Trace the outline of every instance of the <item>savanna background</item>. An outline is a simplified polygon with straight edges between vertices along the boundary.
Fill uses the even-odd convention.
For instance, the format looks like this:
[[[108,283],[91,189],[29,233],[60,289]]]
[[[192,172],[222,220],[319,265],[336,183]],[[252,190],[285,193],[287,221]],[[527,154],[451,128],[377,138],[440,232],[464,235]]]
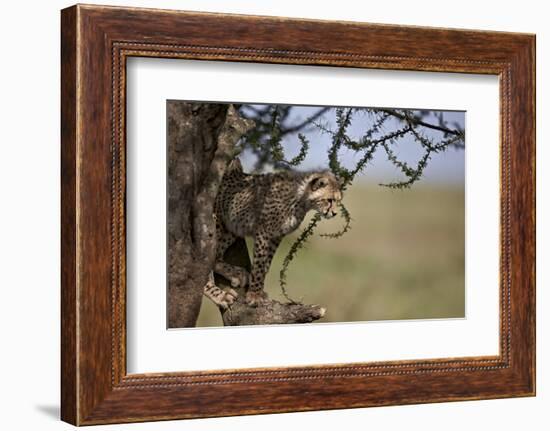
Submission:
[[[352,218],[351,229],[339,238],[324,238],[320,234],[338,231],[344,222],[340,217],[321,221],[312,236],[288,266],[286,291],[292,299],[327,307],[326,315],[318,323],[387,320],[442,318],[459,318],[465,316],[465,197],[464,180],[465,166],[464,147],[453,146],[430,157],[421,178],[409,187],[387,187],[401,180],[402,173],[384,152],[378,152],[355,178],[344,194],[343,201]],[[327,169],[331,137],[322,129],[331,129],[336,123],[334,109],[320,111],[319,107],[297,106],[292,109],[287,120],[290,124],[300,124],[317,113],[322,113],[310,125],[301,131],[310,143],[307,155],[295,170]],[[284,239],[276,254],[267,277],[265,289],[272,298],[285,301],[279,282],[279,273],[289,249],[308,222],[307,217],[298,230]],[[394,154],[401,160],[412,165],[422,157],[422,149],[410,135],[393,142]],[[425,111],[421,111],[424,121],[436,124],[451,124],[463,131],[465,124],[465,112]],[[277,168],[262,161],[254,148],[245,148],[240,157],[246,172],[263,173]],[[220,313],[211,301],[203,300],[197,327],[222,326]],[[348,134],[359,136],[372,125],[373,117],[358,114],[351,123]],[[297,137],[290,134],[281,140],[283,151],[291,158],[298,152],[300,146]],[[356,152],[343,149],[338,153],[343,166],[353,167],[359,157]],[[424,130],[425,136],[436,141],[443,136],[438,130]],[[383,133],[399,127],[398,120],[385,122]],[[248,109],[261,111],[266,105],[250,105]],[[250,254],[253,242],[247,239]]]

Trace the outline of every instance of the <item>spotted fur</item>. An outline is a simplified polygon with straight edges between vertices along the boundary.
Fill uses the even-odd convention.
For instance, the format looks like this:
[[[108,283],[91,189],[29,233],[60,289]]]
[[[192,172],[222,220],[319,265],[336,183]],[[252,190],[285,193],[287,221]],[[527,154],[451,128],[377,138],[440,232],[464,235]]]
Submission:
[[[265,278],[271,264],[272,259],[283,237],[298,228],[308,211],[316,209],[324,218],[330,218],[336,215],[336,207],[342,197],[340,181],[329,171],[301,172],[282,172],[256,175],[244,173],[239,160],[234,158],[225,174],[216,199],[215,211],[217,230],[217,247],[215,271],[229,280],[233,287],[247,286],[247,302],[253,305],[263,300],[266,296],[263,290]],[[238,237],[244,238],[248,236],[254,238],[254,248],[252,266],[250,275],[245,269],[231,265],[223,261],[224,254]],[[232,304],[234,290],[228,299]],[[222,307],[230,304],[218,304]]]

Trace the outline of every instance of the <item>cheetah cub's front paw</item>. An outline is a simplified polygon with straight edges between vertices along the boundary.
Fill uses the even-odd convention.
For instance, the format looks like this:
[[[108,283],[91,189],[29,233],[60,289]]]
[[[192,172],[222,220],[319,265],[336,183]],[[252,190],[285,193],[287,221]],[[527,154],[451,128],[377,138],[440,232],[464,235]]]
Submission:
[[[204,288],[204,295],[206,296],[219,307],[225,310],[231,306],[235,301],[238,296],[237,292],[233,289],[229,288],[225,290],[218,288],[213,282],[208,282]]]
[[[268,297],[267,293],[262,290],[255,291],[251,290],[249,290],[246,294],[245,300],[247,304],[251,306],[256,307],[265,303],[268,302]]]

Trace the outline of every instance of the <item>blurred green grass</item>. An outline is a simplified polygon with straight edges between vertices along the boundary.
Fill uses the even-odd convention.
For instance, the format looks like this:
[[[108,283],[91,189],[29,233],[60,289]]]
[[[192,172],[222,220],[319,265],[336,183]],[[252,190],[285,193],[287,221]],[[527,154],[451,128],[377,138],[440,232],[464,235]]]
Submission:
[[[336,322],[465,317],[464,226],[464,189],[457,186],[418,185],[409,190],[393,190],[375,185],[355,184],[345,193],[343,202],[352,215],[352,229],[339,239],[321,238],[318,234],[338,231],[343,223],[342,219],[323,220],[318,226],[315,234],[289,265],[287,291],[292,298],[311,304],[320,304],[327,309],[326,316],[319,323]],[[279,271],[288,250],[301,229],[284,239],[275,257],[266,281],[266,290],[271,297],[284,301],[279,284]],[[197,326],[222,326],[218,310],[210,301],[204,300]]]

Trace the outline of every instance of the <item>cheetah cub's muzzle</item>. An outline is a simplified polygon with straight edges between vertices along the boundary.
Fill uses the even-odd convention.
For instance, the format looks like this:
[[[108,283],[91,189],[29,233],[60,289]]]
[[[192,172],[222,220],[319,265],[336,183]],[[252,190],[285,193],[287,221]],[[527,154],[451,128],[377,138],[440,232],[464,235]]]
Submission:
[[[331,198],[329,199],[324,200],[323,205],[325,209],[321,211],[324,218],[328,219],[332,218],[337,215],[336,206],[337,204],[335,200]]]

